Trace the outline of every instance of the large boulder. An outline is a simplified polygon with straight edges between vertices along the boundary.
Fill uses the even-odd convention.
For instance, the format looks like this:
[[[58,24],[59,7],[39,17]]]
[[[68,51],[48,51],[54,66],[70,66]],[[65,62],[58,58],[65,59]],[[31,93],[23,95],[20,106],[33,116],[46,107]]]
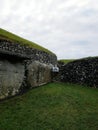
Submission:
[[[45,84],[49,82],[51,82],[51,66],[43,63],[37,62],[39,61],[35,61],[33,62],[27,66],[27,86],[31,87],[31,88]]]
[[[6,60],[0,60],[0,99],[4,99],[4,98],[16,95],[18,93],[19,93],[20,90],[24,79],[24,72],[25,74],[24,65],[21,63],[12,63]]]

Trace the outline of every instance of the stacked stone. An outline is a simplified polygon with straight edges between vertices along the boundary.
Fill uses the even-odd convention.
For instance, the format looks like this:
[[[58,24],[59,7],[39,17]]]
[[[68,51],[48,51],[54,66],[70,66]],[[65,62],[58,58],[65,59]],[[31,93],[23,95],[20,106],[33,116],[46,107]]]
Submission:
[[[93,87],[98,87],[98,57],[94,57],[92,58],[87,58],[79,60],[74,61],[60,67],[60,71],[58,79],[63,82],[77,83],[90,86]]]
[[[57,64],[57,59],[56,55],[47,53],[47,52],[42,51],[32,48],[31,48],[27,46],[22,46],[21,44],[17,43],[13,43],[10,41],[2,39],[0,39],[0,53],[12,55],[14,55],[18,57],[29,59],[39,61],[42,63],[51,64],[55,64],[53,65]]]

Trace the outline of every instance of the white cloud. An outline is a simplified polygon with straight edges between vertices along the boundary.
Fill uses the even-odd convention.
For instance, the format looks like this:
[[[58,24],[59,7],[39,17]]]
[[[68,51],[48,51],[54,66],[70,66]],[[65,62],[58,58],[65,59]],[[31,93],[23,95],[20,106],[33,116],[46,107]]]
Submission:
[[[44,0],[29,0],[31,1],[25,0],[0,0],[0,27],[8,30],[21,36],[38,43],[43,46],[53,51],[57,54],[58,58],[76,58],[88,56],[98,55],[97,52],[98,44],[97,46],[98,30],[98,1],[96,0]]]

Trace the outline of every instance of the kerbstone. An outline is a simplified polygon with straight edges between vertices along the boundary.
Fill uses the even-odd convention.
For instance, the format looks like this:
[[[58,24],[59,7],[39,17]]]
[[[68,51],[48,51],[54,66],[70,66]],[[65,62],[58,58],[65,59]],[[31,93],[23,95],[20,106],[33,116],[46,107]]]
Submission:
[[[10,62],[6,60],[2,60],[2,62],[0,59],[0,99],[1,99],[12,96],[17,95],[15,94],[19,93],[20,88],[21,88],[24,77],[24,71],[25,73],[24,66],[20,63],[15,63],[15,64]]]
[[[27,70],[27,82],[28,86],[32,87],[31,88],[42,85],[43,84],[47,84],[45,83],[51,82],[51,66],[46,64],[41,63],[37,61],[36,61],[32,62],[32,63],[28,65]]]

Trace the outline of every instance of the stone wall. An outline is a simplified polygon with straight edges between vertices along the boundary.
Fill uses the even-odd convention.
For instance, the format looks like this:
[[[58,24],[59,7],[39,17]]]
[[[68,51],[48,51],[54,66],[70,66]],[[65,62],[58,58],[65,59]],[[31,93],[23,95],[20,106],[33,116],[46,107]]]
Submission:
[[[55,54],[49,53],[42,51],[32,48],[28,47],[29,46],[24,46],[18,43],[14,43],[7,40],[1,39],[0,40],[0,53],[3,54],[11,55],[26,59],[33,59],[33,61],[36,60],[42,62],[40,63],[53,64],[53,65],[57,64],[57,58]]]
[[[26,90],[35,87],[39,86],[46,83],[51,82],[51,67],[56,64],[57,64],[57,59],[56,55],[44,52],[36,49],[30,48],[26,46],[22,46],[21,44],[17,43],[13,43],[7,40],[1,39],[0,40],[0,99],[4,99],[13,96],[22,92],[26,89]]]
[[[86,58],[74,61],[67,64],[61,66],[60,68],[60,72],[56,78],[56,80],[58,80],[64,82],[76,83],[81,84],[87,85],[93,87],[98,87],[98,57],[92,57],[94,58],[90,57],[92,58]]]

